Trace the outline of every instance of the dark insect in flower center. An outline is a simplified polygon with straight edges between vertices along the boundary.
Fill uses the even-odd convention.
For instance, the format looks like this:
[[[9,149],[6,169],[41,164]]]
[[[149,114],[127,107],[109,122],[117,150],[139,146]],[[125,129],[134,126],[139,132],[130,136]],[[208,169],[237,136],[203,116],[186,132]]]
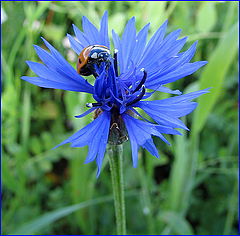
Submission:
[[[110,60],[111,54],[110,56],[110,51],[106,46],[100,45],[90,45],[82,50],[80,54],[79,54],[77,66],[77,72],[81,75],[85,76],[94,75],[95,78],[100,75],[96,72],[95,67],[95,66],[99,66],[98,67],[104,62],[108,64],[110,64]]]
[[[98,58],[98,62],[96,61],[86,64],[88,69],[90,68],[89,65],[93,65],[99,63],[104,69],[106,73],[106,77],[100,80],[106,80],[106,86],[102,89],[101,96],[102,98],[98,100],[94,103],[87,103],[86,106],[90,108],[98,107],[104,110],[103,106],[107,106],[111,112],[118,110],[118,113],[121,114],[121,107],[125,107],[127,112],[128,107],[141,100],[145,94],[146,90],[144,85],[146,81],[147,77],[147,73],[143,67],[140,72],[144,72],[142,78],[135,84],[121,86],[119,82],[120,78],[119,79],[118,64],[118,51],[116,48],[112,59],[111,54],[107,55],[104,46],[104,50],[97,48],[99,54]],[[96,81],[99,76],[99,68],[93,67],[91,69],[91,73],[96,76]],[[90,46],[82,51],[79,58],[80,59],[87,49],[88,51]],[[96,52],[94,48],[88,55],[92,55]],[[108,73],[110,66],[114,73]],[[103,61],[99,59],[104,58]],[[124,83],[123,81],[120,83]]]
[[[106,110],[111,112],[111,117],[109,138],[108,142],[111,144],[118,145],[128,140],[128,134],[121,114],[126,113],[133,116],[133,112],[131,110],[131,106],[141,100],[146,93],[145,84],[147,77],[147,73],[144,68],[140,70],[144,75],[133,84],[124,83],[119,76],[118,65],[118,51],[116,48],[113,57],[111,57],[109,49],[105,46],[93,45],[94,46],[89,46],[83,49],[79,56],[78,63],[78,72],[82,75],[94,75],[96,79],[95,83],[96,93],[94,98],[97,102],[85,104],[88,108],[95,109],[94,116],[95,120],[102,112]]]

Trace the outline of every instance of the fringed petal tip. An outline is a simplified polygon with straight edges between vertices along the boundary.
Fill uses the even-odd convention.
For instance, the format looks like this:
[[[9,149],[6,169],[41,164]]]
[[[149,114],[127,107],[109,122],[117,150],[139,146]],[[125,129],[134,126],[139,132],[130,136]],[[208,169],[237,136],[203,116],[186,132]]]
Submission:
[[[84,117],[92,112],[96,109],[97,109],[97,107],[93,107],[89,109],[83,113],[79,115],[73,116],[76,118],[80,118]]]

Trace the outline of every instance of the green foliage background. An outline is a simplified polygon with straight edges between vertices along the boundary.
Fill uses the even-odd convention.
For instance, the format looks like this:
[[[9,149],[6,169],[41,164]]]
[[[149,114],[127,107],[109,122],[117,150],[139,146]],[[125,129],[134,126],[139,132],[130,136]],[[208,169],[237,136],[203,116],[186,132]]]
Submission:
[[[100,17],[106,9],[109,13],[109,31],[113,28],[120,34],[129,17],[136,16],[138,31],[146,23],[151,22],[150,36],[168,17],[169,21],[168,32],[181,28],[182,36],[189,35],[188,45],[199,39],[198,49],[194,60],[208,60],[209,64],[194,74],[171,84],[171,88],[188,92],[203,88],[212,87],[211,93],[203,96],[198,100],[199,105],[195,112],[184,119],[192,131],[180,137],[169,136],[172,146],[168,147],[156,138],[155,142],[161,155],[160,160],[154,158],[148,153],[140,150],[139,168],[132,168],[129,143],[124,145],[124,174],[126,189],[127,226],[129,234],[223,234],[237,234],[238,184],[238,127],[238,54],[238,2],[141,2],[137,1],[101,2],[96,1],[36,2],[1,2],[7,17],[2,24],[2,179],[2,228],[4,234],[115,234],[115,224],[110,175],[107,157],[100,178],[95,179],[96,169],[95,163],[83,165],[87,152],[87,148],[71,148],[66,145],[54,150],[50,149],[91,121],[91,115],[81,119],[73,118],[85,110],[85,104],[94,100],[87,94],[40,88],[20,80],[21,75],[33,75],[26,66],[25,60],[38,61],[32,45],[36,44],[44,47],[40,36],[46,37],[68,60],[75,67],[76,56],[70,50],[64,40],[67,32],[72,34],[72,22],[81,28],[81,17],[85,15],[98,26]],[[167,94],[156,94],[155,98],[164,98]]]

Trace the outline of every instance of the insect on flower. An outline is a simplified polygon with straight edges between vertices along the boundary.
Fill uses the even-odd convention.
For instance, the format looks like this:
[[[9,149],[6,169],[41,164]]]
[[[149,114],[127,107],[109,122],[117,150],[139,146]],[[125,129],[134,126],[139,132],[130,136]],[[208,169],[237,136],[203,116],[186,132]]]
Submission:
[[[110,46],[108,33],[107,11],[102,18],[99,31],[85,16],[82,21],[83,32],[73,25],[76,40],[68,34],[72,49],[80,56],[76,71],[53,46],[44,39],[43,40],[50,52],[35,46],[37,54],[44,64],[27,61],[28,66],[39,76],[35,77],[22,76],[22,79],[38,86],[48,88],[60,89],[78,92],[91,93],[96,102],[85,104],[89,109],[84,113],[75,117],[80,118],[94,111],[94,120],[86,126],[58,145],[59,146],[68,143],[73,147],[89,146],[89,151],[85,163],[96,161],[98,168],[97,176],[99,175],[106,148],[107,143],[118,145],[129,139],[131,143],[133,166],[137,167],[139,146],[145,148],[155,157],[159,157],[158,151],[151,136],[156,136],[169,144],[163,134],[182,135],[176,128],[188,129],[179,118],[190,113],[196,108],[197,103],[190,100],[208,92],[208,89],[198,91],[183,95],[179,90],[172,90],[164,86],[168,84],[191,74],[207,63],[206,61],[190,62],[195,53],[197,42],[193,43],[187,51],[181,51],[188,37],[178,39],[181,30],[174,31],[165,36],[167,25],[166,20],[147,43],[149,24],[145,25],[137,34],[135,26],[135,18],[131,18],[128,22],[121,38],[113,30],[114,53],[112,57],[109,50]],[[159,92],[169,93],[176,96],[160,100],[149,100],[152,94]],[[95,78],[94,85],[90,84],[83,76],[94,74]],[[141,109],[143,113],[139,113],[137,109]]]
[[[95,77],[99,76],[96,72],[96,66],[100,66],[102,62],[109,63],[110,63],[110,51],[106,46],[98,45],[90,45],[82,50],[78,58],[77,68],[77,72],[81,75],[86,76],[92,75],[92,73]]]

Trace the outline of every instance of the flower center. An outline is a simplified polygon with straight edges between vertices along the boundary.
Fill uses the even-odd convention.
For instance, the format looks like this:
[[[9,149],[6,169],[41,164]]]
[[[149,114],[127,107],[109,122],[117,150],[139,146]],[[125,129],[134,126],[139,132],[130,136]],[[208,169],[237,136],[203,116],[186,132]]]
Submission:
[[[113,57],[108,63],[103,62],[99,65],[95,67],[97,75],[94,86],[94,99],[98,102],[92,103],[87,103],[86,106],[90,108],[100,108],[103,110],[111,111],[112,113],[116,113],[116,109],[119,114],[121,114],[129,110],[129,107],[141,100],[144,96],[146,92],[145,85],[147,77],[147,73],[143,67],[140,71],[143,75],[136,74],[136,70],[130,71],[126,73],[122,73],[119,77],[118,66],[118,52],[119,51],[115,50]]]

